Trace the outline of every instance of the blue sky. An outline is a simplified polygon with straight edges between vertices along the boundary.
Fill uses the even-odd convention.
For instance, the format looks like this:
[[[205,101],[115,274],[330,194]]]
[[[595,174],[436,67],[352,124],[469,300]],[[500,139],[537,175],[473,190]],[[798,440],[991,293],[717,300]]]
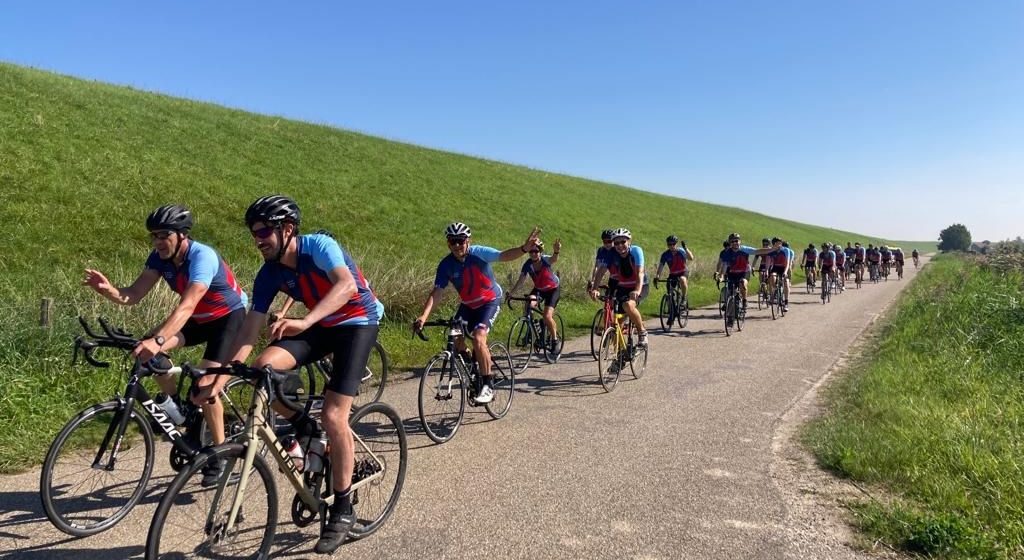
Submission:
[[[192,2],[39,2],[6,5],[0,23],[0,60],[356,130],[393,139],[607,181],[693,199],[744,207],[791,219],[899,239],[931,239],[953,222],[964,223],[976,239],[1024,236],[1024,2],[871,1],[679,2],[332,2],[328,3]]]

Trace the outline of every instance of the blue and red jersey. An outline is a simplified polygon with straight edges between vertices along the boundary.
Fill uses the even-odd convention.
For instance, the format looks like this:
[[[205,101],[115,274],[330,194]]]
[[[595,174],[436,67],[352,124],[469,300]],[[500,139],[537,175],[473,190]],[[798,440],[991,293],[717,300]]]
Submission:
[[[617,254],[614,248],[606,248],[602,246],[597,249],[595,260],[595,266],[605,266],[607,269],[612,257],[617,256]]]
[[[727,273],[736,274],[751,272],[751,262],[750,257],[755,254],[756,249],[748,246],[740,246],[738,250],[727,249],[720,254],[721,260],[725,265]]]
[[[809,248],[804,250],[804,256],[806,260],[806,265],[814,265],[816,262],[818,257],[818,253],[817,249],[811,249]]]
[[[687,263],[688,257],[685,249],[680,248],[665,250],[660,257],[660,264],[669,266],[669,275],[681,275],[686,273],[687,269]]]
[[[612,279],[618,282],[618,286],[624,288],[633,288],[638,286],[639,280],[639,274],[645,265],[643,252],[640,247],[633,245],[625,257],[621,256],[617,251],[607,264],[608,270]]]
[[[866,258],[866,250],[863,246],[859,248],[855,248],[855,261],[859,262],[863,262]]]
[[[164,279],[172,290],[180,295],[185,292],[190,283],[204,284],[208,289],[196,306],[190,319],[198,323],[204,323],[218,319],[237,309],[244,309],[248,302],[247,297],[240,287],[231,269],[211,247],[190,239],[189,246],[182,264],[179,268],[173,262],[160,259],[156,250],[150,254],[145,264],[146,268],[156,270]]]
[[[876,263],[880,261],[881,256],[880,252],[876,249],[872,249],[867,252],[867,257],[870,262]]]
[[[521,274],[528,274],[533,281],[536,289],[542,291],[552,291],[559,287],[559,277],[555,274],[549,259],[550,255],[543,255],[540,260],[540,270],[536,270],[534,263],[531,259],[527,259],[522,268]]]
[[[788,267],[792,259],[792,250],[785,247],[781,247],[768,255],[772,267]]]
[[[822,267],[830,267],[835,265],[836,257],[835,253],[831,250],[829,250],[820,252],[820,263]]]
[[[298,254],[296,270],[275,262],[267,262],[261,267],[254,282],[252,311],[266,314],[278,292],[282,292],[303,303],[306,308],[312,310],[326,295],[334,285],[329,275],[330,271],[339,267],[347,267],[356,283],[357,291],[346,303],[319,321],[319,326],[328,327],[347,325],[378,325],[384,314],[383,305],[374,295],[360,269],[351,256],[330,236],[319,234],[301,235],[296,239]]]
[[[439,262],[436,273],[434,287],[444,289],[450,282],[458,292],[461,302],[472,310],[501,298],[503,293],[501,286],[497,283],[490,263],[498,261],[501,252],[491,247],[471,245],[464,260],[461,262],[450,254]]]
[[[841,267],[845,265],[846,259],[846,254],[842,251],[834,251],[835,257],[835,262],[836,266]]]

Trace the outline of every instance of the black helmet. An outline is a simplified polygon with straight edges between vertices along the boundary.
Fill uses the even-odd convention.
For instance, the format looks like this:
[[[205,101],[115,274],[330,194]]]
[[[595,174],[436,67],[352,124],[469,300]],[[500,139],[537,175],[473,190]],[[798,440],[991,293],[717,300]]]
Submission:
[[[611,229],[606,229],[602,231],[601,235],[601,239],[604,241],[609,241],[613,239],[613,230]]]
[[[777,237],[773,237],[771,240],[771,243],[774,244],[779,242],[782,241],[781,239]]]
[[[666,243],[669,244],[676,244],[680,241],[679,240],[678,236],[674,235],[671,235],[666,238]]]
[[[301,219],[301,215],[298,205],[290,198],[280,195],[272,195],[259,198],[250,205],[245,214],[245,221],[248,228],[258,222],[264,222],[273,225],[288,222],[298,225]]]
[[[730,233],[728,237],[728,241],[731,242],[735,240],[737,241],[741,239],[739,233]]]
[[[193,226],[193,219],[191,211],[185,207],[180,205],[173,204],[162,206],[153,211],[146,219],[146,226],[148,231],[157,231],[166,230],[182,232],[190,230]]]

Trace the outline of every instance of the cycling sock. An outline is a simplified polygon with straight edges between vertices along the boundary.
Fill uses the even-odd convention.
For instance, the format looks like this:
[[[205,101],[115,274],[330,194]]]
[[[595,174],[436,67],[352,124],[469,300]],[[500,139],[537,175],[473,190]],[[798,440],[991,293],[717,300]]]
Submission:
[[[334,501],[332,505],[332,513],[350,514],[353,512],[351,500],[351,487],[350,487],[342,491],[334,491]]]

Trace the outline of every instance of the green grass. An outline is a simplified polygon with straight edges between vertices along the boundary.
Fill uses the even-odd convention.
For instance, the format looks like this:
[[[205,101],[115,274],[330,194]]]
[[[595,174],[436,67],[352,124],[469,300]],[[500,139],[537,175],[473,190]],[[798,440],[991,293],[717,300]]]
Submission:
[[[99,268],[120,286],[135,279],[149,250],[143,219],[154,207],[170,202],[185,203],[197,214],[193,236],[219,250],[248,290],[261,262],[241,219],[247,206],[257,196],[281,192],[295,197],[302,207],[306,231],[329,227],[360,262],[386,307],[389,320],[381,334],[397,368],[417,367],[441,345],[413,340],[404,327],[422,303],[446,247],[441,233],[446,224],[457,219],[473,226],[475,242],[504,249],[521,243],[534,223],[543,227],[546,241],[561,237],[564,247],[558,267],[565,287],[561,311],[571,332],[578,333],[588,326],[594,307],[580,292],[591,267],[600,229],[622,225],[630,227],[651,261],[656,261],[668,233],[678,233],[698,255],[691,300],[696,304],[714,301],[715,289],[708,279],[723,238],[733,230],[752,240],[777,234],[798,246],[823,240],[881,242],[875,238],[777,219],[733,208],[695,202],[603,183],[388,141],[351,132],[0,64],[0,221],[5,227],[0,243],[0,308],[6,319],[0,334],[0,402],[6,418],[0,425],[0,472],[39,462],[52,436],[77,409],[112,394],[124,377],[121,372],[68,367],[71,340],[78,331],[75,317],[103,315],[138,334],[164,318],[176,298],[163,285],[137,308],[118,308],[79,285],[83,267]],[[56,315],[52,329],[38,328],[40,298],[54,298]],[[519,263],[496,267],[502,285],[510,285]],[[514,313],[505,313],[495,332],[503,335]],[[645,311],[655,311],[660,293],[655,291]]]
[[[943,256],[927,267],[901,300],[894,318],[883,328],[861,362],[829,393],[830,413],[807,430],[807,440],[822,465],[845,477],[868,483],[890,498],[853,504],[859,522],[869,534],[902,549],[943,558],[1024,558],[1024,369],[1020,358],[1024,350],[1024,277],[1019,270],[998,272],[961,258]]]

